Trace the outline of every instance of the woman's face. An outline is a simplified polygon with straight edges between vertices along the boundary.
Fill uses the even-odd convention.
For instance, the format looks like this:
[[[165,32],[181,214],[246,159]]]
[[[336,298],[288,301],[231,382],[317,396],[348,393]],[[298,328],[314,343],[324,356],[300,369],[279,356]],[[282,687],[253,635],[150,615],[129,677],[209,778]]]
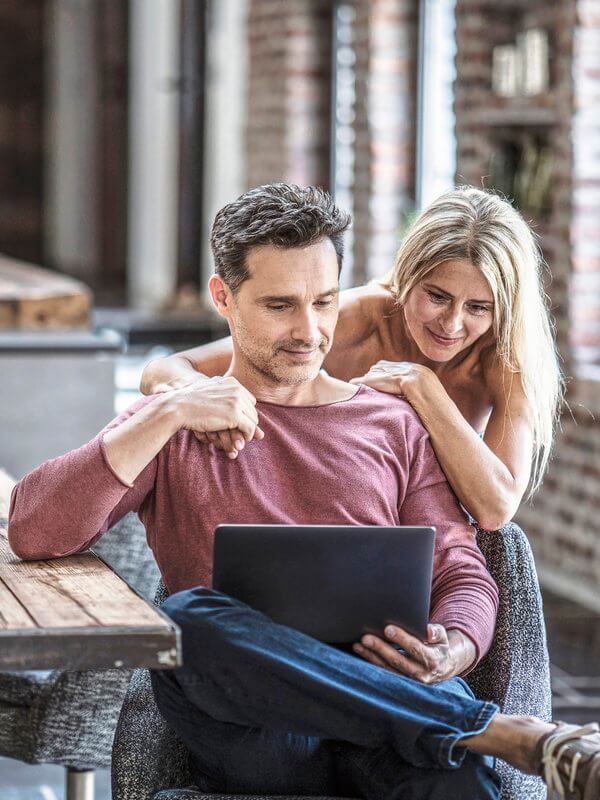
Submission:
[[[412,337],[424,356],[433,361],[442,362],[449,361],[460,352],[471,345],[491,328],[493,320],[493,296],[488,283],[478,268],[466,260],[452,260],[439,265],[409,292],[403,309],[407,326]]]

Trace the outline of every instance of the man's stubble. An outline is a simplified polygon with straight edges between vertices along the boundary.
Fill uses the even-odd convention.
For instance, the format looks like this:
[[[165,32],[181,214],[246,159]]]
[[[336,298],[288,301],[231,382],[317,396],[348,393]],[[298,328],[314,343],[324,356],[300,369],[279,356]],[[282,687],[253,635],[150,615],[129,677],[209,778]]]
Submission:
[[[244,323],[240,315],[235,314],[235,334],[233,334],[240,352],[246,362],[246,366],[258,373],[272,384],[288,386],[295,386],[308,383],[317,377],[329,348],[329,341],[323,338],[313,361],[308,364],[290,364],[283,363],[285,356],[281,349],[285,347],[295,347],[299,349],[308,349],[305,342],[295,340],[281,341],[275,348],[270,340],[263,340],[254,334],[251,328]]]

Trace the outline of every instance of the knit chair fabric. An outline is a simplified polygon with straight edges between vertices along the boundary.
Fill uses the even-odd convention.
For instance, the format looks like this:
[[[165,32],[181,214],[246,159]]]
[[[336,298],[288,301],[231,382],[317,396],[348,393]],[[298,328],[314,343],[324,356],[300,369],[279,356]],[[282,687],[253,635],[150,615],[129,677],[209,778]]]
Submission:
[[[477,531],[478,543],[499,590],[499,609],[494,642],[488,654],[466,678],[478,697],[497,703],[504,713],[534,715],[549,720],[551,713],[551,699],[548,655],[541,597],[532,552],[523,531],[513,522],[495,532]],[[136,670],[127,693],[117,729],[113,754],[113,800],[244,800],[242,795],[206,794],[194,789],[189,751],[160,715],[154,700],[149,673],[145,670]],[[495,763],[502,780],[502,800],[542,800],[546,795],[541,778],[523,774],[501,761]],[[167,597],[161,582],[155,600],[159,605]],[[278,800],[309,800],[288,797]],[[252,800],[270,800],[266,795]]]
[[[111,669],[107,670],[71,671],[64,670],[0,672],[0,755],[32,763],[52,763],[75,769],[92,769],[110,766],[113,738],[120,711],[133,670]],[[152,553],[146,543],[145,531],[136,514],[130,513],[114,526],[95,546],[94,550],[116,569],[136,590],[150,599],[159,575]]]
[[[533,554],[525,533],[512,521],[496,532],[478,530],[477,541],[499,590],[500,599],[494,639],[486,656],[466,679],[477,697],[497,703],[504,714],[535,716],[547,721],[552,718],[550,670],[543,605]],[[524,774],[497,758],[495,766],[502,780],[502,800],[543,800],[548,796],[541,777]]]

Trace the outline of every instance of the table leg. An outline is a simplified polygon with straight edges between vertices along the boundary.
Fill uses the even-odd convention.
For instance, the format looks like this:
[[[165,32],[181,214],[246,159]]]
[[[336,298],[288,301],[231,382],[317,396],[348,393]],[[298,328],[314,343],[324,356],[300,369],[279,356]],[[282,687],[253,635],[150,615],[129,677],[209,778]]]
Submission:
[[[67,769],[66,780],[66,800],[94,800],[94,770],[83,770]]]

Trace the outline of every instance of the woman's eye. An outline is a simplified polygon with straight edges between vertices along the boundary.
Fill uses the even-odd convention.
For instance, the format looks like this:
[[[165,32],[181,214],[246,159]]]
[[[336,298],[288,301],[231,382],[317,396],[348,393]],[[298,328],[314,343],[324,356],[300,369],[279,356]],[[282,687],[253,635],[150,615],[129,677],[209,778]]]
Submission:
[[[446,298],[442,295],[430,291],[428,293],[430,297],[434,302],[441,303],[445,302]]]
[[[487,308],[486,306],[476,305],[472,305],[471,308],[472,313],[478,314],[482,314],[486,313],[488,309]]]

